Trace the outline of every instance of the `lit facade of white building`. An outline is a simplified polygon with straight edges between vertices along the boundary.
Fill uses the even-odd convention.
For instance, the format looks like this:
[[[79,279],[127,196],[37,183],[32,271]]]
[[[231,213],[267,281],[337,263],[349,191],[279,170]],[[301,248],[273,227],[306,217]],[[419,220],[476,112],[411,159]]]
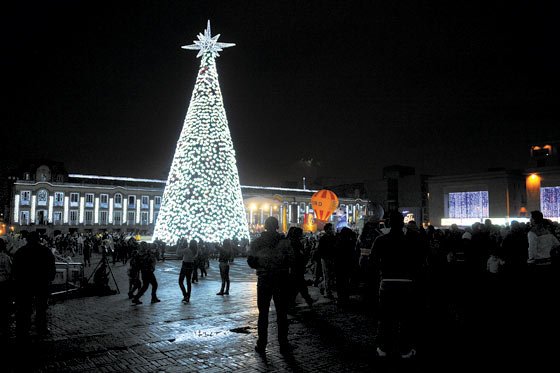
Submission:
[[[73,232],[128,232],[151,236],[158,215],[166,180],[74,174],[51,176],[49,168],[43,165],[39,167],[33,177],[27,174],[21,179],[16,180],[13,185],[13,196],[10,208],[10,222],[15,231],[37,229],[50,234],[56,230],[64,233]],[[316,190],[259,186],[241,186],[249,226],[252,233],[263,230],[264,220],[271,215],[277,217],[283,230],[293,226],[302,226],[305,215],[312,213],[310,198]],[[338,213],[344,214],[350,226],[356,225],[367,213],[367,201],[354,198],[339,198],[340,202]],[[337,220],[336,214],[330,220]]]

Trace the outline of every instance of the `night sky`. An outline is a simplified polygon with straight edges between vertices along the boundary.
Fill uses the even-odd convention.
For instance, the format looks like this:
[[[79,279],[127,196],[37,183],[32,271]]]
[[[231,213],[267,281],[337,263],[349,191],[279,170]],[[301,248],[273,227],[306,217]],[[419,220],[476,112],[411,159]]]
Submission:
[[[242,184],[281,185],[284,181],[323,176],[349,180],[380,179],[382,167],[394,164],[414,166],[418,172],[435,175],[486,170],[490,167],[526,168],[529,142],[560,139],[558,9],[537,2],[445,1],[441,2],[373,1],[121,1],[49,0],[4,6],[1,17],[3,89],[2,111],[3,159],[16,160],[29,157],[44,157],[64,162],[70,172],[165,179],[185,117],[200,62],[195,52],[179,48],[192,42],[211,19],[213,34],[221,33],[220,41],[238,44],[223,51],[216,62]]]

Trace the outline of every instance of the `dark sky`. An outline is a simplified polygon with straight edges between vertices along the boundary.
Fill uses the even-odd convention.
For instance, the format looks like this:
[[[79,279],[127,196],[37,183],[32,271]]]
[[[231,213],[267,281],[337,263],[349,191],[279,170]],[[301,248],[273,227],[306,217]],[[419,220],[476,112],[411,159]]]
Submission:
[[[65,162],[71,172],[122,176],[166,178],[191,95],[200,59],[195,58],[196,52],[179,49],[192,42],[210,18],[213,32],[222,34],[220,41],[237,43],[236,47],[225,50],[217,60],[219,77],[238,162],[242,184],[275,184],[312,176],[370,179],[380,178],[382,166],[397,164],[415,166],[420,173],[438,174],[483,171],[489,167],[525,168],[528,142],[560,138],[558,9],[539,2],[445,1],[441,2],[377,1],[133,1],[48,0],[4,6],[2,13],[2,64],[4,95],[2,110],[4,158],[45,157]],[[313,167],[307,170],[301,160],[313,159]]]

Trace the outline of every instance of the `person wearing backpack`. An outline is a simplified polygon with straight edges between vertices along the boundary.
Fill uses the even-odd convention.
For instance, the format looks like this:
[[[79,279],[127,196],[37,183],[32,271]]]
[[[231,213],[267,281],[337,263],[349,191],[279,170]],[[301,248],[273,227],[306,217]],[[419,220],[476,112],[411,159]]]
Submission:
[[[258,321],[258,337],[255,349],[259,354],[264,354],[268,340],[268,318],[271,299],[273,299],[277,315],[278,333],[278,339],[281,353],[287,353],[292,351],[288,341],[288,323],[287,314],[290,296],[290,272],[294,264],[294,253],[289,241],[281,234],[277,232],[279,225],[278,220],[274,217],[268,217],[265,221],[265,231],[250,245],[247,261],[250,267],[256,270],[257,278],[257,303],[259,312]]]

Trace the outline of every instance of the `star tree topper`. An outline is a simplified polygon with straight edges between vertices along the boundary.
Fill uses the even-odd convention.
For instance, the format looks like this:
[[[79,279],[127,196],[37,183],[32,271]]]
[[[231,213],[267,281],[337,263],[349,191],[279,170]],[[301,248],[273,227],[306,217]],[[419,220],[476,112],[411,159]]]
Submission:
[[[193,40],[194,44],[182,46],[181,49],[198,50],[197,58],[203,55],[208,52],[212,53],[213,57],[218,57],[223,48],[232,47],[236,45],[233,43],[225,43],[217,41],[221,34],[218,34],[213,37],[212,38],[211,33],[210,20],[208,20],[206,29],[203,34],[201,33],[198,34],[198,40]]]

